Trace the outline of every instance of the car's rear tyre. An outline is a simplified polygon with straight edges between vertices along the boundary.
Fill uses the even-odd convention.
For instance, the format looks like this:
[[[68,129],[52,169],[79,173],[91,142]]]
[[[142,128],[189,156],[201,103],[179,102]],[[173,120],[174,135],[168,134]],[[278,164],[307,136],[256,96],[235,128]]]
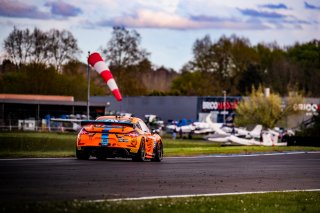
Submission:
[[[145,161],[146,152],[145,149],[145,144],[144,139],[141,139],[140,146],[138,153],[132,157],[132,160],[135,161],[141,162]]]
[[[83,148],[80,150],[76,149],[76,155],[77,159],[82,160],[88,160],[90,156],[90,154],[88,150],[84,148]]]
[[[155,157],[151,160],[157,162],[161,162],[163,159],[163,146],[162,142],[158,142],[156,148],[155,153]]]

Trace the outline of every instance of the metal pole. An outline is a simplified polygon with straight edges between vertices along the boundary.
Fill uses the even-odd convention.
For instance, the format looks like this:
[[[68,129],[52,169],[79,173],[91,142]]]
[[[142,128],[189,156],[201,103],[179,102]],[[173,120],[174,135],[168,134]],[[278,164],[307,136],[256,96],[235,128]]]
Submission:
[[[88,59],[87,62],[87,72],[88,84],[87,99],[87,118],[88,120],[90,119],[89,115],[90,117],[90,69]],[[90,54],[90,51],[88,51],[88,58]]]
[[[110,102],[108,101],[106,102],[105,111],[105,115],[109,115],[110,113],[109,112]]]
[[[37,113],[37,117],[36,126],[36,130],[37,132],[40,125],[40,105],[38,102]]]
[[[225,90],[223,91],[224,97],[224,107],[223,118],[223,122],[225,125],[226,111],[226,91]]]

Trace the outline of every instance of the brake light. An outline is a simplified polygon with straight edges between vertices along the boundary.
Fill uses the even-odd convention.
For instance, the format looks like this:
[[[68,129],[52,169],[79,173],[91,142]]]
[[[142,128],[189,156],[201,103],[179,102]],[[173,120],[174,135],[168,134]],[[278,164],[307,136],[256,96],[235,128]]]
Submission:
[[[135,131],[133,131],[129,133],[128,136],[131,137],[137,137],[140,135]]]
[[[79,134],[81,135],[85,135],[89,134],[89,132],[83,128],[83,130],[82,128]]]

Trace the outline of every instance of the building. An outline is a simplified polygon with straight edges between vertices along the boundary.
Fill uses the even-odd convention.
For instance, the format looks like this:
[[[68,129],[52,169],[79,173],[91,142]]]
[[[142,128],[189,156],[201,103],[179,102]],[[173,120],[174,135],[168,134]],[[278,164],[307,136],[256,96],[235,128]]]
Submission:
[[[19,127],[21,123],[27,124],[32,121],[36,121],[35,126],[40,128],[42,119],[59,118],[65,118],[71,115],[72,116],[82,118],[87,115],[87,102],[81,101],[74,101],[74,97],[70,96],[37,95],[6,94],[0,94],[0,126],[5,127],[9,126],[15,128]],[[93,117],[104,114],[105,110],[105,105],[94,104],[90,106],[90,115]]]

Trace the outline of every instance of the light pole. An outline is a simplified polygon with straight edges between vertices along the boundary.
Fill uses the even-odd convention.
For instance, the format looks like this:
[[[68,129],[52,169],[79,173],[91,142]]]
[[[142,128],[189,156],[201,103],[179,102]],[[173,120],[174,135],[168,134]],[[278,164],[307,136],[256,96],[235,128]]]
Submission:
[[[227,91],[223,90],[224,100],[224,105],[223,118],[223,122],[225,125],[226,115],[226,92]]]
[[[87,73],[88,83],[87,98],[87,118],[89,121],[90,117],[89,117],[90,115],[90,69],[88,60],[90,53],[90,51],[88,51],[87,66]]]
[[[109,101],[107,103],[106,101],[105,111],[105,115],[111,114],[109,112],[109,106],[111,105]]]

